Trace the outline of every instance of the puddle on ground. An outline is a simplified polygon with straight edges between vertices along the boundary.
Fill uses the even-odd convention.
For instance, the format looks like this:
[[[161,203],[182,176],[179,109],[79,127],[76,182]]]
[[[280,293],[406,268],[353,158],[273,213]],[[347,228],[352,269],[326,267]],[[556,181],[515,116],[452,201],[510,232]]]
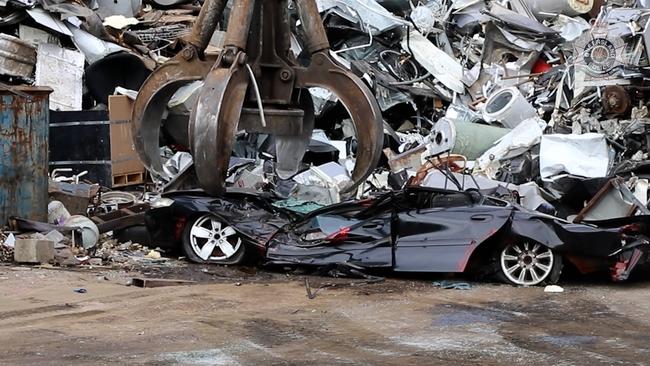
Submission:
[[[173,362],[182,365],[195,365],[199,366],[204,365],[212,365],[216,366],[225,365],[239,365],[239,363],[220,349],[208,349],[204,350],[199,350],[187,351],[173,352],[162,354],[158,359],[165,362]]]
[[[555,346],[562,347],[567,347],[580,345],[591,344],[597,342],[598,338],[594,336],[574,335],[547,335],[540,338],[541,341],[549,343]]]
[[[497,323],[510,320],[513,316],[506,312],[500,311],[496,309],[476,308],[468,306],[464,306],[443,304],[435,307],[433,311],[435,317],[433,320],[433,326],[458,326],[469,325],[479,323]]]

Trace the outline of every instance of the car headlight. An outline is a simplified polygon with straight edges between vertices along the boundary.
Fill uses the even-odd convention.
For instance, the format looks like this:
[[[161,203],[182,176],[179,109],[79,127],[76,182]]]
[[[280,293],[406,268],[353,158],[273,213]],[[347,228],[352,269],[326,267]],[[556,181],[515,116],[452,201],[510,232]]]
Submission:
[[[174,202],[172,199],[168,198],[161,197],[154,200],[150,203],[151,208],[162,208],[171,206]]]

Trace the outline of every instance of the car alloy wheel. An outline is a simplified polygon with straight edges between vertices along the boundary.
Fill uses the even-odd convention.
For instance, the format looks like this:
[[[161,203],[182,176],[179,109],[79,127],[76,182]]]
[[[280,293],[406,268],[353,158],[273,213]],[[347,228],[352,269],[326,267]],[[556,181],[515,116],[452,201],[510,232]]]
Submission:
[[[501,270],[506,279],[514,284],[522,286],[534,286],[546,281],[553,272],[556,259],[552,250],[538,243],[531,244],[525,241],[507,245],[501,252],[500,259]]]
[[[226,261],[238,254],[243,247],[242,241],[233,227],[225,225],[215,216],[211,214],[207,214],[198,218],[192,225],[189,231],[189,242],[191,249],[195,255],[204,261]]]

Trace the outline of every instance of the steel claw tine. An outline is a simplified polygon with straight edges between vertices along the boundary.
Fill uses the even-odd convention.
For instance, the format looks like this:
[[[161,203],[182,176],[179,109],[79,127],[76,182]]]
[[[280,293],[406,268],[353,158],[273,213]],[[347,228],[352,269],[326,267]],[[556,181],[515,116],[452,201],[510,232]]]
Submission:
[[[132,129],[135,148],[144,166],[154,174],[162,174],[162,163],[159,150],[159,140],[162,117],[169,100],[180,87],[194,81],[203,79],[215,62],[217,56],[208,56],[204,61],[197,58],[187,61],[182,54],[179,54],[154,71],[145,81],[141,87],[136,98],[132,114]]]
[[[182,51],[153,72],[145,81],[139,90],[132,113],[134,145],[140,159],[148,170],[155,174],[162,175],[162,163],[159,152],[159,137],[162,117],[170,98],[180,87],[193,81],[203,79],[217,60],[218,55],[205,55],[204,52],[217,26],[226,4],[226,0],[206,0],[203,5],[190,33],[184,41],[188,44]]]
[[[276,174],[281,179],[289,179],[298,172],[300,166],[305,153],[309,145],[315,124],[315,114],[313,100],[308,90],[306,89],[300,91],[299,104],[304,113],[302,130],[302,134],[297,136],[288,136],[276,135],[276,156],[277,160],[276,167]]]
[[[216,67],[206,76],[204,84],[200,90],[196,105],[190,114],[189,135],[192,155],[194,159],[195,169],[199,183],[206,192],[212,195],[221,195],[225,189],[225,182],[236,132],[249,81],[246,71],[236,62],[229,68],[222,68]]]
[[[380,110],[375,97],[368,87],[354,74],[335,63],[325,51],[313,53],[310,65],[306,68],[297,68],[297,84],[301,87],[321,87],[329,90],[337,96],[349,113],[355,127],[358,144],[355,167],[352,173],[352,184],[345,189],[342,193],[350,193],[366,180],[376,167],[381,156],[381,149],[383,145],[383,124]]]

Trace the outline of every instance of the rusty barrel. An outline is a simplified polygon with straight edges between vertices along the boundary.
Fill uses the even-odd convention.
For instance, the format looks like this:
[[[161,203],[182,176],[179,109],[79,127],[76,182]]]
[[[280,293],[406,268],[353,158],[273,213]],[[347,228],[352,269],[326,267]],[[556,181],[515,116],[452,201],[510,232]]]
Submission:
[[[42,221],[47,221],[48,186],[49,94],[53,91],[49,88],[25,86],[13,86],[0,89],[0,226],[6,225],[9,216],[14,216]]]

